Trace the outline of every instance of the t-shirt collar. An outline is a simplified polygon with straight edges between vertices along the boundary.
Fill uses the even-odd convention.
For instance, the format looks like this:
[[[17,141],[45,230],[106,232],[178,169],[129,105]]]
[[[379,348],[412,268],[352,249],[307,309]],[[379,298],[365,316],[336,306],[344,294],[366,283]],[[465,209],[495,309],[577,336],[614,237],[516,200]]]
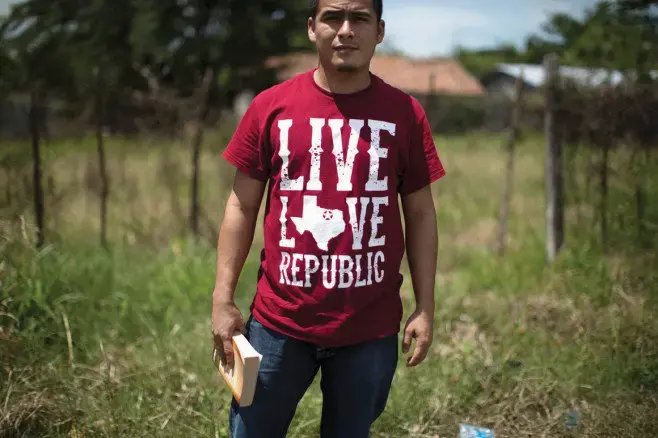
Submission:
[[[314,79],[314,74],[318,67],[316,67],[311,70],[307,72],[307,78],[315,89],[327,97],[334,99],[341,99],[362,97],[367,94],[373,89],[375,85],[376,77],[370,71],[370,81],[369,85],[365,88],[356,92],[350,93],[337,93],[326,90],[318,85]]]

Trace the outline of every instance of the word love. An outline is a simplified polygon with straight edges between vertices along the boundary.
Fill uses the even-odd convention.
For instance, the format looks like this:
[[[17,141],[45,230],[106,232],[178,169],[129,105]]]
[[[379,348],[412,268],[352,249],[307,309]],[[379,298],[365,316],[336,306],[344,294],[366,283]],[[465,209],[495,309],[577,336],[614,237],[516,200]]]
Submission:
[[[346,156],[345,157],[342,137],[343,119],[334,119],[310,118],[309,122],[312,128],[312,134],[310,150],[311,158],[311,165],[309,178],[306,184],[306,190],[321,191],[323,186],[320,176],[322,148],[322,130],[327,125],[331,128],[333,143],[333,152],[338,173],[337,191],[352,191],[352,175],[359,137],[365,125],[365,120],[353,119],[349,120],[350,132]],[[380,137],[382,130],[395,136],[396,124],[375,120],[367,120],[371,135],[370,147],[368,153],[370,158],[369,177],[365,187],[365,191],[386,191],[388,186],[388,176],[378,180],[379,160],[388,156],[388,149],[380,147]],[[303,191],[305,180],[303,175],[291,180],[288,167],[290,154],[289,141],[289,131],[293,124],[291,119],[278,120],[277,125],[280,131],[280,138],[279,155],[282,160],[280,189],[290,191]]]
[[[292,217],[299,233],[308,231],[312,234],[320,249],[327,251],[328,241],[344,232],[345,228],[342,211],[338,210],[328,210],[317,207],[317,196],[304,196],[304,203],[303,216],[298,218]],[[372,198],[360,197],[360,214],[357,213],[357,198],[346,198],[349,214],[349,224],[352,231],[353,241],[352,250],[361,250],[365,224],[367,207],[372,202],[372,209],[370,217],[371,233],[368,243],[369,247],[385,246],[385,236],[377,237],[379,225],[383,224],[383,218],[380,214],[380,206],[389,204],[388,197],[376,197]],[[295,248],[295,238],[287,237],[287,213],[288,197],[281,197],[282,209],[280,218],[281,230],[281,238],[279,244],[281,248]]]

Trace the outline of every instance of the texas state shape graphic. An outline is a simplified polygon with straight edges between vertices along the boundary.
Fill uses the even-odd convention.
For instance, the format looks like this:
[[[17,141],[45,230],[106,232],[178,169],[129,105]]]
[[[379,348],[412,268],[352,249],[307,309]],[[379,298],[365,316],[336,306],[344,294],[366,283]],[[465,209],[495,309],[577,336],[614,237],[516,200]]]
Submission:
[[[302,217],[290,217],[300,234],[309,231],[315,240],[317,245],[321,250],[328,251],[328,244],[330,240],[338,236],[344,232],[346,227],[343,217],[343,213],[341,210],[327,209],[317,206],[317,196],[304,196],[303,210]]]

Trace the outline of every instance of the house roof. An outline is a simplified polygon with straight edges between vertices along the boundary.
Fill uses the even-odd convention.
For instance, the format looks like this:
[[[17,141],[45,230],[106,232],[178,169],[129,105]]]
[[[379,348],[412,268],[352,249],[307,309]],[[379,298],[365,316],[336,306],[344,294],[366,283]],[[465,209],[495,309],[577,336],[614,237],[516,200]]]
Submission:
[[[580,85],[587,86],[596,87],[608,82],[609,79],[612,85],[618,85],[624,81],[624,74],[619,71],[600,68],[576,67],[563,65],[559,67],[559,75],[564,78],[571,80]],[[542,65],[528,64],[519,64],[501,63],[496,66],[496,72],[501,72],[512,77],[516,78],[523,74],[523,78],[526,83],[534,87],[541,87],[545,81],[545,70]],[[651,76],[656,76],[657,72],[651,72]]]
[[[427,94],[432,91],[442,94],[469,95],[482,95],[484,91],[483,87],[479,81],[465,70],[459,63],[452,59],[446,58],[412,59],[407,57],[375,54],[371,62],[371,72],[379,77],[389,84],[409,93]],[[317,54],[301,52],[269,59],[267,63],[267,67],[280,67],[279,80],[286,80],[317,67],[318,63]]]

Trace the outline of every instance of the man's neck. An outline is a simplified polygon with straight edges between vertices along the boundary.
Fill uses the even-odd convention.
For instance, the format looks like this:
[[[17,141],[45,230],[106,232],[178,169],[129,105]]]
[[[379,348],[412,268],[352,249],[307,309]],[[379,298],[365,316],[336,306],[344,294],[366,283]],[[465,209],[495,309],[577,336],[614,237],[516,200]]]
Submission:
[[[368,68],[360,71],[350,72],[340,72],[333,70],[329,70],[320,65],[314,74],[314,80],[318,86],[330,92],[340,94],[348,94],[360,91],[368,87],[371,80],[370,73]]]

